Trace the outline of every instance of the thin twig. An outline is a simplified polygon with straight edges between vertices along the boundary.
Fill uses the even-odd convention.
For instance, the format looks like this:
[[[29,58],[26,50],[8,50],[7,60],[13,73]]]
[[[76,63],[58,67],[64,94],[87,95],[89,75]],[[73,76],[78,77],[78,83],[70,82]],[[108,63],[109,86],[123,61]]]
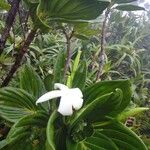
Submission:
[[[64,28],[63,27],[63,32],[66,38],[67,52],[67,58],[64,69],[64,79],[66,77],[67,73],[71,60],[72,53],[71,48],[71,39],[73,35],[74,31],[73,31],[69,34],[66,32]]]
[[[105,41],[106,27],[107,21],[110,11],[110,7],[108,7],[105,13],[105,15],[102,27],[101,36],[101,43],[99,57],[99,67],[96,78],[96,82],[98,80],[100,80],[102,73],[105,63]]]

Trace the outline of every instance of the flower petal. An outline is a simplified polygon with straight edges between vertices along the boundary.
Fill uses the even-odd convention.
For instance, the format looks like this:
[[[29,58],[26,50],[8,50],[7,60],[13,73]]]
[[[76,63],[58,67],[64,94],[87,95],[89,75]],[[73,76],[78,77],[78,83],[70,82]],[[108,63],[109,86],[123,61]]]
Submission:
[[[36,104],[44,102],[49,100],[55,98],[59,97],[63,95],[62,91],[56,90],[55,91],[51,91],[46,93],[39,98],[36,102]]]
[[[70,89],[65,85],[60,83],[55,83],[54,86],[55,89],[66,90]]]
[[[71,96],[76,97],[82,98],[83,96],[83,95],[80,89],[78,88],[71,88],[73,89],[69,89],[69,95],[73,95]]]
[[[83,103],[83,99],[81,98],[75,97],[71,99],[73,108],[76,110],[78,110],[82,107]]]
[[[64,116],[69,116],[73,114],[72,104],[71,101],[70,97],[66,96],[62,96],[60,100],[60,101],[58,109],[59,114],[60,113]]]

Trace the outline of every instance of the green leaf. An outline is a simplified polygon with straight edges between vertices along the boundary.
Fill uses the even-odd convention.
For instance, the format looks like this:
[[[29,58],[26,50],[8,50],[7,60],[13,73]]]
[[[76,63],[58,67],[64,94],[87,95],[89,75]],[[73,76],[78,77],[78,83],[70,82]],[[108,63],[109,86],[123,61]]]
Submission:
[[[144,8],[136,5],[130,4],[123,4],[125,5],[121,4],[123,5],[119,5],[114,8],[119,10],[126,11],[132,11],[145,10]]]
[[[35,98],[39,98],[42,94],[44,94],[46,90],[45,89],[44,85],[41,79],[31,66],[25,65],[22,69],[20,75],[20,87],[29,93],[35,96]]]
[[[72,138],[67,138],[66,141],[66,146],[67,150],[71,150],[69,149],[73,150],[77,150],[78,144],[71,139]]]
[[[97,150],[101,149],[104,150],[119,150],[118,148],[112,140],[103,134],[102,134],[99,132],[95,132],[92,137],[87,138],[86,140],[79,143],[78,148],[77,150],[79,149],[80,150],[82,146],[82,148],[86,148],[85,147],[88,149]]]
[[[5,118],[7,120],[12,122],[16,122],[19,119],[27,115],[34,113],[37,109],[37,107],[35,105],[35,99],[34,97],[23,90],[15,88],[5,87],[7,88],[2,88],[0,91],[0,113],[1,117]]]
[[[120,114],[119,115],[117,118],[119,121],[124,121],[129,117],[133,117],[142,113],[145,111],[149,110],[149,108],[141,107],[137,108],[131,108],[130,110],[126,110],[124,111]]]
[[[26,4],[27,5],[30,12],[30,15],[34,25],[34,28],[36,28],[40,29],[44,32],[46,32],[50,29],[42,23],[36,14],[36,12],[39,2],[38,0],[31,0],[33,1],[29,0],[23,0]]]
[[[122,124],[116,121],[106,125],[106,124],[103,126],[96,127],[98,131],[109,138],[117,145],[118,149],[125,150],[147,150],[146,146],[145,145],[141,139],[131,130],[126,127]]]
[[[54,68],[54,83],[63,83],[64,76],[64,72],[65,60],[66,57],[65,56],[64,51],[60,51],[57,57]]]
[[[71,75],[69,76],[69,80],[68,80],[67,82],[68,83],[67,86],[71,88],[72,87],[72,84],[75,74],[78,68],[79,62],[80,61],[81,53],[83,52],[79,50],[77,54],[77,55],[73,63],[73,67],[72,67]],[[69,81],[69,82],[68,81]]]
[[[11,128],[11,129],[8,134],[6,139],[4,141],[0,141],[1,149],[6,150],[10,150],[8,149],[15,150],[15,149],[18,150],[18,144],[17,146],[16,148],[16,143],[18,143],[18,142],[23,144],[24,145],[22,141],[23,140],[25,144],[26,139],[28,139],[30,137],[31,133],[29,129],[30,128],[17,128],[14,126],[18,123],[14,124]]]
[[[131,98],[131,84],[129,80],[116,80],[114,81],[101,81],[93,85],[92,85],[84,90],[83,92],[85,105],[86,105],[90,103],[101,96],[102,96],[108,93],[113,92],[117,89],[121,89],[123,94],[123,98],[121,103],[118,109],[118,111],[116,111],[116,115],[117,114],[121,112],[127,107],[130,102]]]
[[[75,37],[82,40],[88,40],[90,39],[86,36],[81,34],[75,33],[74,36]]]
[[[69,0],[61,0],[61,2],[58,0],[50,0],[52,1],[46,0],[40,0],[40,3],[37,10],[37,14],[40,19],[44,24],[48,25],[53,21],[69,22],[67,21],[76,22],[87,21],[89,20],[96,19],[106,8],[109,5],[110,1],[108,0],[75,0],[77,1]]]
[[[71,74],[68,78],[67,82],[67,86],[70,87],[77,87],[81,89],[85,88],[84,87],[86,78],[87,70],[86,62],[85,61],[81,62],[80,61],[80,66],[79,63],[81,55],[82,52],[80,51],[78,51],[78,53],[74,61],[72,69]]]
[[[76,36],[82,36],[86,38],[85,40],[89,39],[91,36],[98,35],[100,33],[100,29],[96,28],[97,27],[92,27],[92,24],[88,23],[76,23],[78,24],[74,24],[74,32],[75,30],[74,36],[78,37]]]
[[[5,1],[7,0],[1,0],[0,5],[0,9],[7,10],[7,11],[12,7],[8,4],[9,3]]]
[[[60,125],[56,131],[55,134],[55,140],[56,150],[62,149],[63,150],[67,149],[66,148],[66,144],[67,134],[67,129],[65,125],[60,124]],[[63,136],[63,140],[62,138]]]
[[[44,84],[47,91],[49,91],[53,90],[53,85],[54,75],[50,74],[46,76],[44,80]]]
[[[48,113],[47,115],[45,111],[36,111],[35,113],[24,117],[20,120],[18,122],[16,126],[17,127],[31,126],[34,127],[32,126],[45,127],[46,126],[48,119]]]
[[[71,78],[74,79],[75,73],[77,71],[80,60],[80,58],[82,53],[83,52],[79,50],[77,55],[74,61],[73,68],[72,69]]]
[[[75,73],[74,78],[72,82],[72,87],[77,87],[81,89],[81,90],[84,89],[87,75],[87,66],[86,61],[82,61],[79,66],[76,72]]]
[[[0,141],[0,149],[4,148],[7,144],[7,142],[5,138],[4,140]]]
[[[58,116],[58,112],[56,111],[54,111],[51,115],[48,122],[46,131],[47,139],[49,145],[51,149],[52,150],[56,150],[55,141],[55,130],[54,123],[56,119]]]
[[[32,149],[41,150],[45,150],[45,147],[43,146],[45,142],[46,137],[45,136],[45,129],[48,119],[48,115],[43,111],[37,111],[33,114],[29,114],[28,116],[23,117],[16,122],[11,128],[6,138],[6,141],[2,143],[0,141],[0,146],[2,146],[7,150],[7,149],[16,150],[23,149],[21,150]],[[35,141],[36,143],[33,142]]]
[[[70,123],[70,127],[72,128],[81,120],[86,120],[91,123],[93,123],[101,121],[106,119],[106,117],[111,116],[116,111],[119,109],[122,99],[122,91],[118,89],[115,91],[117,92],[106,94],[96,99],[92,102],[89,104],[84,106],[81,110],[76,113]]]

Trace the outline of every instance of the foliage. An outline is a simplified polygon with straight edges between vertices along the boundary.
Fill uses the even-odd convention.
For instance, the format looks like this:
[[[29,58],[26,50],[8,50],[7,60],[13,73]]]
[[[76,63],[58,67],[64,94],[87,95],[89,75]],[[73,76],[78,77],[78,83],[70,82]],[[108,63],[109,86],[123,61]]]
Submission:
[[[36,29],[36,35],[24,54],[18,68],[19,72],[16,73],[9,86],[0,89],[0,139],[0,149],[6,150],[8,149],[17,150],[24,149],[49,150],[66,149],[70,150],[91,149],[112,149],[116,150],[123,149],[135,149],[146,150],[149,145],[150,122],[148,109],[150,105],[150,80],[149,82],[150,75],[149,71],[150,65],[149,57],[150,47],[149,43],[150,37],[150,26],[149,22],[150,18],[149,14],[140,16],[125,11],[143,10],[145,9],[134,4],[138,0],[92,0],[78,0],[74,1],[68,0],[44,0],[22,0],[20,4],[18,13],[12,26],[4,48],[0,58],[0,83],[2,83],[7,75],[8,71],[15,61],[16,57],[20,52],[20,49],[27,39],[28,35],[32,29]],[[80,88],[83,93],[84,104],[82,108],[69,117],[62,116],[57,111],[59,100],[57,102],[53,101],[39,105],[35,105],[36,100],[45,93],[54,89],[54,83],[63,83],[72,88]],[[96,82],[96,74],[98,70],[99,64],[98,60],[100,48],[100,32],[102,29],[102,21],[105,16],[101,15],[105,9],[109,11],[105,40],[106,56],[105,65],[102,71],[102,82]],[[3,0],[0,3],[0,32],[3,33],[7,27],[7,16],[13,3]],[[131,129],[126,126],[126,122],[128,121],[128,117],[136,117],[136,120]],[[66,59],[70,57],[70,61],[68,65],[66,76],[64,74],[64,69],[66,65]],[[71,56],[68,55],[68,41],[70,45]],[[1,126],[4,122],[4,127]]]
[[[130,101],[131,97],[131,85],[128,80],[116,81],[106,81],[95,84],[83,90],[84,100],[84,106],[77,112],[75,112],[73,116],[69,117],[62,117],[51,105],[50,113],[48,109],[45,105],[37,106],[34,104],[38,96],[42,95],[44,87],[40,78],[30,66],[24,66],[21,71],[20,76],[20,88],[16,89],[11,87],[2,88],[0,95],[0,101],[2,105],[1,114],[5,119],[14,123],[6,139],[2,141],[0,145],[2,149],[16,149],[18,146],[18,141],[21,145],[19,148],[27,144],[31,149],[35,147],[40,150],[42,144],[42,149],[59,149],[61,146],[65,149],[80,149],[85,147],[93,149],[94,148],[99,149],[108,148],[115,149],[120,149],[124,145],[129,149],[136,149],[137,145],[141,150],[145,150],[146,148],[143,143],[139,138],[139,137],[117,120],[117,116],[127,107]],[[60,140],[56,139],[63,136],[64,141]],[[36,145],[32,144],[37,141]],[[31,81],[28,80],[32,77]],[[37,136],[38,133],[41,136]],[[111,143],[108,145],[108,141]],[[85,74],[83,72],[81,75]],[[78,69],[75,70],[78,72]],[[45,129],[46,131],[46,136],[45,133]]]

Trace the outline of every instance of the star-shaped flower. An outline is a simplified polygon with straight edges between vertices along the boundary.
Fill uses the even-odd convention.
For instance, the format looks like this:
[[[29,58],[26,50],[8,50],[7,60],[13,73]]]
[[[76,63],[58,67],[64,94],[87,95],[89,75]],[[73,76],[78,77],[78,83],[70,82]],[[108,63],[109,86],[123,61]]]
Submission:
[[[61,90],[56,90],[48,92],[41,96],[36,102],[36,104],[44,102],[54,98],[60,97],[60,101],[58,109],[58,113],[59,111],[62,115],[66,116],[69,116],[73,114],[73,109],[78,110],[82,107],[83,103],[83,95],[80,89],[78,88],[71,88],[71,89],[66,86],[66,85],[58,83],[55,83],[54,86],[55,89],[59,89]]]

